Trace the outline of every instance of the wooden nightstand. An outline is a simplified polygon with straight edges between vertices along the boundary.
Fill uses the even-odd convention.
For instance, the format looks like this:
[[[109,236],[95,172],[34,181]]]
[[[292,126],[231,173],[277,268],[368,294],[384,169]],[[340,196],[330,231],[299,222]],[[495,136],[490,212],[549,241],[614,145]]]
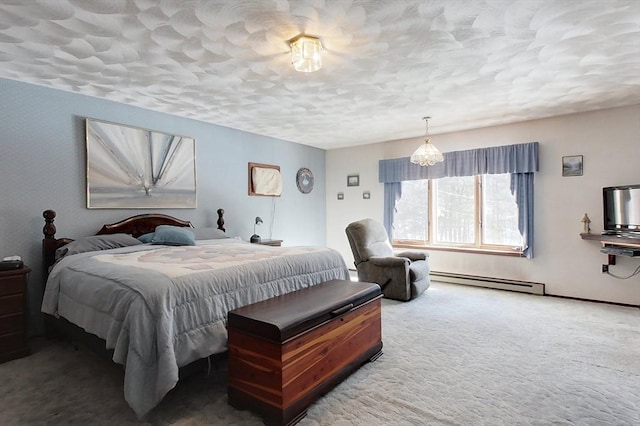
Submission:
[[[27,355],[29,352],[27,341],[27,314],[26,310],[27,302],[27,276],[31,269],[25,266],[19,269],[0,271],[0,363]]]
[[[259,242],[255,243],[256,244],[271,246],[275,246],[280,247],[283,240],[264,239]]]

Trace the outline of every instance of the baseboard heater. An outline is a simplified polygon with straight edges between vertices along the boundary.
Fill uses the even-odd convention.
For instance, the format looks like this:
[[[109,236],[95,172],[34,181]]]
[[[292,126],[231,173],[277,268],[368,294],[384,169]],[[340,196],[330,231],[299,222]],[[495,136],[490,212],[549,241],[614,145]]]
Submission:
[[[513,291],[540,295],[544,295],[544,284],[540,283],[505,279],[470,275],[431,271],[430,276],[431,280],[441,282],[475,286],[489,288]]]

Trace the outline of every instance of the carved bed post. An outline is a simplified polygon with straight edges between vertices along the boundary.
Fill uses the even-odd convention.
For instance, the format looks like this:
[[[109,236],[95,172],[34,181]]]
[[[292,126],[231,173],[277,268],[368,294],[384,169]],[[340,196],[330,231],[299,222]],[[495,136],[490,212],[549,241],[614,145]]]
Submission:
[[[45,220],[45,224],[43,228],[43,232],[44,236],[42,246],[44,277],[48,277],[48,268],[55,262],[55,251],[57,247],[57,241],[55,237],[56,229],[54,222],[57,213],[53,210],[44,210],[43,215]]]
[[[218,229],[224,231],[222,232],[226,232],[226,230],[224,227],[224,219],[223,217],[224,213],[224,209],[218,209],[217,211],[218,215],[217,226],[218,224]]]

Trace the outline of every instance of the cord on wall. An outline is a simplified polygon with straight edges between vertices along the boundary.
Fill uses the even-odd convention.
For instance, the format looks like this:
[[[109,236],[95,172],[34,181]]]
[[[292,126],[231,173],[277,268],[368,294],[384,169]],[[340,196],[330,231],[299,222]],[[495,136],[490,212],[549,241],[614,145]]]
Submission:
[[[272,208],[270,221],[269,228],[269,239],[272,239],[273,228],[275,219],[276,209],[276,202],[277,198],[273,197],[275,198],[272,198]]]
[[[628,279],[637,275],[640,274],[640,265],[628,276],[625,277],[619,276],[613,273],[607,268],[606,272],[604,269],[605,264],[604,266],[603,264],[603,273],[605,273],[610,276],[617,279]]]

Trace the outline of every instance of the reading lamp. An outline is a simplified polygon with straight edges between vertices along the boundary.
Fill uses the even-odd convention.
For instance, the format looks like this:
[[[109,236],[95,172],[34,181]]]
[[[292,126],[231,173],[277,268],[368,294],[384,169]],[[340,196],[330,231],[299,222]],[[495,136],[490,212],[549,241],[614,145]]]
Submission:
[[[254,228],[254,233],[250,238],[250,242],[253,243],[257,243],[261,242],[261,238],[260,236],[256,234],[256,226],[263,223],[263,221],[260,217],[256,217],[255,219]]]

